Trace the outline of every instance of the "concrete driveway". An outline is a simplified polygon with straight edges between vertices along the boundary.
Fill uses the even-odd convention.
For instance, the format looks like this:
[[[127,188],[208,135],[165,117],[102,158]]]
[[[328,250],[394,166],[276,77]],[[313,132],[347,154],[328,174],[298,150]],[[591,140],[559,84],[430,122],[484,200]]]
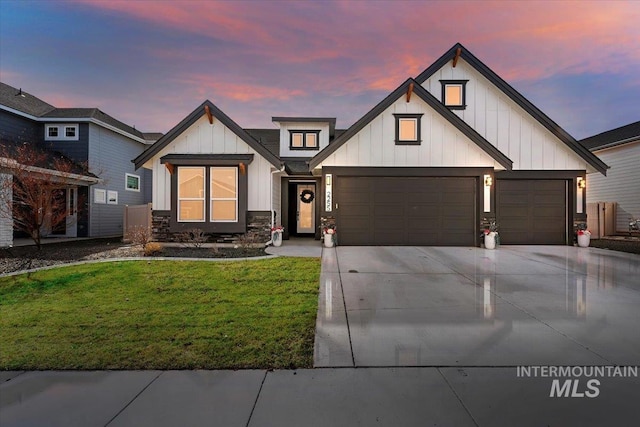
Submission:
[[[483,367],[533,365],[637,365],[640,359],[640,256],[591,248],[555,246],[504,246],[492,251],[479,248],[410,247],[341,247],[324,251],[315,348],[315,367],[353,366],[364,367],[396,366],[401,367],[436,366]]]

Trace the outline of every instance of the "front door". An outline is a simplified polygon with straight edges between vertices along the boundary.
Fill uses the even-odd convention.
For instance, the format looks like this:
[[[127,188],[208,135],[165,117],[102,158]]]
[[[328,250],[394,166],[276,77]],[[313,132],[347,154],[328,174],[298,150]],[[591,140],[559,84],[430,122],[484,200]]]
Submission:
[[[297,184],[297,213],[296,232],[300,234],[303,233],[315,233],[315,184]]]

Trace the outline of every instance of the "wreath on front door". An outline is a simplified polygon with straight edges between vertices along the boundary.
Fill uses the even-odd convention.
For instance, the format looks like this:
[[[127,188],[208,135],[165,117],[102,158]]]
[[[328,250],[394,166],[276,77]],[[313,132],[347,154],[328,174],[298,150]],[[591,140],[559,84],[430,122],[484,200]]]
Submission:
[[[304,203],[311,203],[314,199],[314,193],[312,190],[306,189],[301,192],[300,196],[300,200]]]

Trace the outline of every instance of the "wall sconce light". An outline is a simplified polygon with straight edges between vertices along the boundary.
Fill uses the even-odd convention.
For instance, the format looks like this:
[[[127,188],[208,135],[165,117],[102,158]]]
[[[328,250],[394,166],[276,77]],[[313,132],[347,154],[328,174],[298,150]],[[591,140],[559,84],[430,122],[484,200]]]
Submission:
[[[577,177],[577,187],[580,189],[585,189],[586,187],[586,179],[585,179],[581,177]]]
[[[487,187],[491,187],[492,185],[492,179],[491,175],[484,175],[484,185]]]

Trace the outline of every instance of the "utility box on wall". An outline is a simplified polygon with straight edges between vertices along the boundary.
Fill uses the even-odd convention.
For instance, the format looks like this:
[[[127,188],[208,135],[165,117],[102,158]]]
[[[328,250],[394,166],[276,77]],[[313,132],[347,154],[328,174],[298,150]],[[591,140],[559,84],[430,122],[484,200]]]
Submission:
[[[596,239],[606,236],[616,235],[616,212],[617,204],[614,202],[596,202],[596,203],[587,203],[587,227],[592,233],[591,238]]]

